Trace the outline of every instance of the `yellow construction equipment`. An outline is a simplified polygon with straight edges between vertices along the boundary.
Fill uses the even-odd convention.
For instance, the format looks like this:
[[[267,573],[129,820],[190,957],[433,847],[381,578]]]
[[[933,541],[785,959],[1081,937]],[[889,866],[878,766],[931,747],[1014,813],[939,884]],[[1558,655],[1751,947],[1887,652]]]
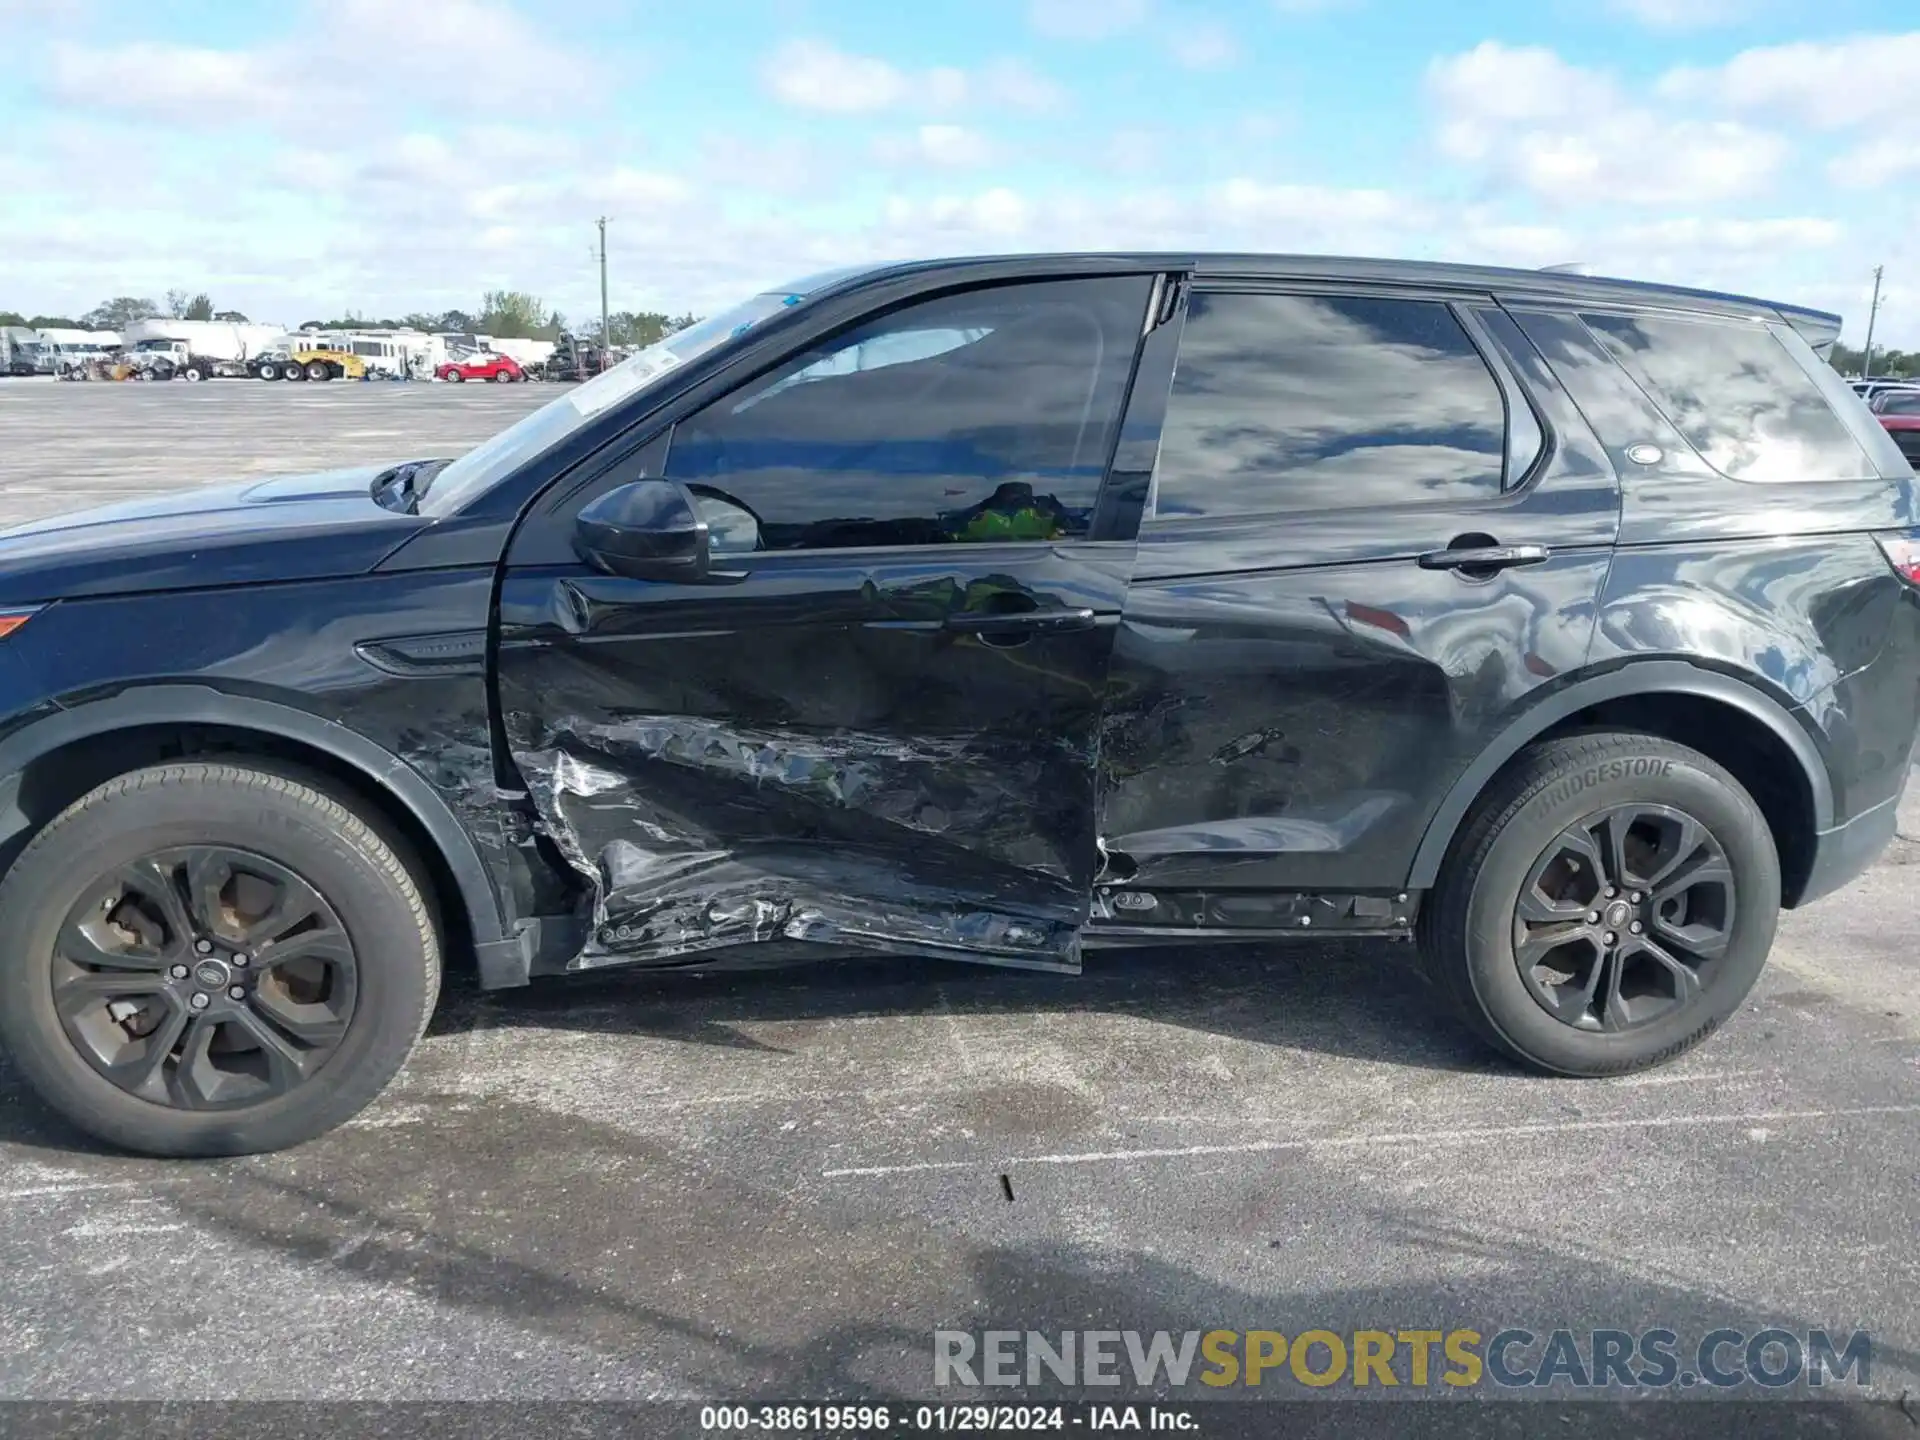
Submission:
[[[258,363],[255,372],[263,379],[309,380],[322,381],[340,378],[363,381],[368,373],[365,359],[348,351],[324,347],[303,347],[292,351],[283,357],[273,356]]]

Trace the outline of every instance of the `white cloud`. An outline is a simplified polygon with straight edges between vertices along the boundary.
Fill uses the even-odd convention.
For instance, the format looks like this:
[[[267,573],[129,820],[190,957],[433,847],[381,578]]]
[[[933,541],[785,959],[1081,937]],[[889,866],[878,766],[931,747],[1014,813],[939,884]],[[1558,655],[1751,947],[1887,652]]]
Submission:
[[[1784,164],[1790,148],[1781,137],[1730,122],[1665,121],[1640,110],[1595,120],[1583,130],[1537,131],[1520,137],[1504,167],[1534,194],[1561,203],[1603,202],[1642,205],[1711,202],[1750,195],[1763,189]]]
[[[1510,47],[1489,40],[1466,53],[1434,60],[1427,73],[1428,94],[1439,116],[1438,147],[1447,158],[1484,166],[1492,175],[1555,204],[1598,202],[1640,205],[1713,201],[1749,195],[1764,189],[1786,161],[1791,147],[1779,135],[1730,121],[1697,119],[1633,103],[1611,76],[1572,65],[1550,50],[1538,47]]]
[[[997,59],[973,74],[950,66],[912,73],[876,57],[852,54],[815,39],[795,39],[781,46],[763,63],[762,78],[774,97],[797,108],[840,114],[876,113],[903,108],[950,109],[972,101],[1036,112],[1056,108],[1064,98],[1059,88],[1024,62],[1009,58]]]
[[[954,124],[927,124],[904,136],[883,136],[874,143],[876,157],[890,164],[924,166],[946,169],[969,169],[988,164],[994,157],[994,147],[977,131]]]
[[[1623,226],[1612,237],[1620,247],[1668,250],[1757,253],[1825,248],[1838,243],[1845,235],[1844,227],[1834,220],[1811,217],[1791,217],[1759,220],[1717,219],[1682,217]]]
[[[495,0],[411,0],[400,6],[381,0],[330,0],[308,12],[285,40],[248,51],[141,42],[103,48],[64,40],[53,45],[48,56],[48,89],[57,100],[90,109],[141,114],[212,129],[231,124],[233,112],[312,126],[316,94],[324,94],[330,118],[362,106],[378,115],[380,105],[454,103],[470,107],[476,95],[523,92],[528,74],[586,83],[598,76],[594,61],[551,43],[520,14]]]
[[[1067,100],[1065,90],[1021,59],[1004,58],[988,63],[969,83],[969,91],[990,106],[998,105],[1034,113],[1042,113],[1062,108]]]
[[[1174,58],[1183,67],[1192,70],[1217,70],[1232,65],[1239,57],[1239,46],[1231,31],[1218,22],[1202,20],[1183,25],[1171,33],[1169,42]]]
[[[1920,62],[1920,31],[1901,34],[1859,35],[1831,42],[1803,42],[1746,50],[1720,67],[1684,67],[1669,72],[1660,82],[1658,92],[1669,101],[1707,100],[1733,109],[1785,114],[1817,127],[1833,129],[1882,120],[1906,122],[1911,112],[1910,89]]]
[[[1622,102],[1612,80],[1570,64],[1544,47],[1511,47],[1489,40],[1467,52],[1434,60],[1427,70],[1427,89],[1444,122],[1439,138],[1442,151],[1457,159],[1480,160],[1506,141],[1520,122],[1574,121],[1583,114],[1613,110]]]
[[[1030,0],[1028,12],[1030,25],[1039,33],[1052,38],[1082,40],[1102,39],[1138,26],[1146,19],[1151,7],[1151,0]]]
[[[50,90],[65,103],[109,110],[138,110],[166,120],[225,123],[225,116],[239,112],[280,112],[293,96],[275,91],[275,59],[257,54],[153,43],[137,43],[110,49],[96,49],[63,42],[51,48]]]
[[[818,40],[798,39],[788,42],[767,59],[761,73],[774,96],[795,107],[837,113],[854,113],[885,110],[902,104],[914,91],[913,83],[904,71],[881,59],[850,54]]]
[[[1656,30],[1677,31],[1706,28],[1737,23],[1757,14],[1765,0],[1609,0],[1608,8],[1614,14]]]
[[[1872,139],[1840,155],[1828,164],[1828,176],[1834,183],[1850,189],[1874,188],[1920,171],[1920,137],[1895,134]]]

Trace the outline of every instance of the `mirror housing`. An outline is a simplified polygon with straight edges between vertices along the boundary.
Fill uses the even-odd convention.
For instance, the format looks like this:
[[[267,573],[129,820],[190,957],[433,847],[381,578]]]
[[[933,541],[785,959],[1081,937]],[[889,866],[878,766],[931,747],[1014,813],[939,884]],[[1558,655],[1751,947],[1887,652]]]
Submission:
[[[708,529],[690,493],[677,482],[650,477],[619,486],[595,498],[580,511],[575,521],[574,548],[584,562],[606,573],[629,578],[696,584],[709,578],[710,550]]]

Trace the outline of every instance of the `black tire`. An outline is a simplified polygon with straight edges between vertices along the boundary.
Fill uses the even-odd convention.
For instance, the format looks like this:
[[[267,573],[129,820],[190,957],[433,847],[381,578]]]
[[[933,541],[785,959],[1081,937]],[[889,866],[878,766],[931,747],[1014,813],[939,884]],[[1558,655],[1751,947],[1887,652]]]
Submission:
[[[283,379],[290,382],[304,382],[308,379],[306,369],[298,363],[288,361],[281,366],[281,374]]]
[[[361,1111],[399,1071],[428,1023],[439,988],[440,954],[436,927],[407,848],[303,773],[260,762],[160,764],[113,779],[72,804],[35,837],[0,884],[0,1040],[29,1084],[48,1105],[83,1130],[121,1148],[157,1156],[210,1156],[269,1152],[316,1137]],[[243,980],[262,992],[278,969],[268,942],[239,970],[244,952],[230,954],[226,979],[203,980],[198,961],[155,974],[150,983],[188,992],[210,983],[216,989],[210,1008],[189,1013],[179,995],[148,1033],[180,1014],[182,1030],[146,1068],[152,1081],[144,1095],[122,1087],[70,1035],[55,1001],[55,985],[72,983],[75,926],[94,925],[94,935],[133,936],[117,910],[111,926],[86,918],[111,909],[115,872],[155,856],[174,856],[201,846],[232,852],[295,877],[338,925],[352,969],[345,1014],[321,1047],[304,1051],[303,1077],[278,1090],[236,1069],[210,1091],[223,1108],[194,1108],[183,1098],[187,1048],[201,1026],[232,1062],[233,1029],[221,1040],[222,1015],[242,1011]],[[170,859],[147,874],[166,874],[176,903],[144,943],[169,961],[193,948],[165,917],[193,910]],[[247,908],[222,890],[220,924],[246,923]],[[299,933],[283,931],[279,949],[292,956]],[[94,1010],[87,1022],[122,1042]],[[221,948],[256,942],[220,939],[211,959],[223,958]],[[235,982],[232,1005],[218,998],[228,980]]]
[[[1492,783],[1455,842],[1420,921],[1421,950],[1429,978],[1484,1041],[1534,1069],[1565,1076],[1600,1077],[1642,1070],[1671,1060],[1704,1040],[1737,1010],[1759,976],[1774,938],[1780,903],[1780,866],[1771,831],[1752,797],[1723,767],[1691,748],[1639,733],[1590,732],[1544,742],[1528,749]],[[1659,875],[1663,863],[1674,866],[1664,886],[1623,881],[1609,902],[1606,874],[1586,879],[1563,837],[1621,817],[1631,854],[1627,876]],[[1535,925],[1519,915],[1523,893],[1531,910],[1545,902],[1550,876],[1562,887],[1559,906],[1607,908]],[[1707,959],[1675,946],[1675,919],[1706,939]],[[1530,937],[1534,956],[1565,934],[1573,939],[1546,952],[1543,964],[1523,967],[1518,952]],[[1604,872],[1619,868],[1606,832],[1595,850]],[[1724,875],[1725,884],[1709,878],[1671,898],[1678,877]],[[1579,992],[1590,978],[1596,1000],[1586,1009]],[[1594,901],[1565,886],[1594,885]],[[1659,962],[1642,941],[1659,942]],[[1683,828],[1690,819],[1705,838]],[[1599,972],[1583,968],[1590,953]]]
[[[321,382],[333,379],[336,373],[334,367],[327,362],[316,360],[308,362],[306,369],[306,376],[310,381]]]

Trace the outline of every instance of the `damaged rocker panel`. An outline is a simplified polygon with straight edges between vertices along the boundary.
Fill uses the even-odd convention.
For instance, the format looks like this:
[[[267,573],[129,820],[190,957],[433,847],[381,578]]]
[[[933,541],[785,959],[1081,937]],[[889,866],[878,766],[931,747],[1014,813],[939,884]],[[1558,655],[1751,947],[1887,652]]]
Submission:
[[[1169,936],[1266,938],[1284,935],[1363,934],[1404,938],[1411,935],[1422,897],[1412,892],[1332,892],[1218,891],[1104,886],[1094,895],[1087,938]]]

